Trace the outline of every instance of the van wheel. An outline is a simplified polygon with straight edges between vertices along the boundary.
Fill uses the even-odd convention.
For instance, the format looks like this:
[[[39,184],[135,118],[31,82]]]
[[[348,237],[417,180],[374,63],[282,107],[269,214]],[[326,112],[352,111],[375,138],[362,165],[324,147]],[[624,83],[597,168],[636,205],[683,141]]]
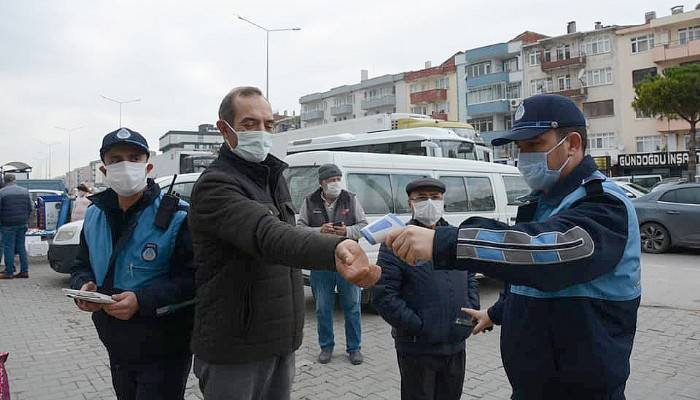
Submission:
[[[667,229],[657,223],[645,223],[640,228],[642,251],[649,253],[657,254],[666,252],[670,246],[670,237]]]

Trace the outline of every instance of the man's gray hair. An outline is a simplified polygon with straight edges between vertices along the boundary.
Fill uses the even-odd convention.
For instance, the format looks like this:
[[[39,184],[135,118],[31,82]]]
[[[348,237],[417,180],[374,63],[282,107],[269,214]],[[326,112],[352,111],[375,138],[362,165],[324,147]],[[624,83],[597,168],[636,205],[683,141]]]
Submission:
[[[234,101],[237,97],[263,96],[261,90],[255,87],[247,86],[243,86],[241,87],[237,87],[233,89],[223,98],[219,108],[219,119],[227,121],[232,125],[234,124],[234,118],[235,114]]]
[[[8,173],[4,175],[4,182],[7,184],[12,183],[16,181],[16,178],[14,174],[12,174]]]

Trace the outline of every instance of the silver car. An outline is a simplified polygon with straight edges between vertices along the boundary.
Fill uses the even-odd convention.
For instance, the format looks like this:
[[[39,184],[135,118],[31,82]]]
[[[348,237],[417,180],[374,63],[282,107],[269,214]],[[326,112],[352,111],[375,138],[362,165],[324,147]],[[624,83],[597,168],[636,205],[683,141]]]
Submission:
[[[700,184],[691,184],[685,183],[664,187],[650,193],[634,201],[635,208],[639,219],[642,245],[642,250],[651,253],[663,253],[671,247],[700,247]]]

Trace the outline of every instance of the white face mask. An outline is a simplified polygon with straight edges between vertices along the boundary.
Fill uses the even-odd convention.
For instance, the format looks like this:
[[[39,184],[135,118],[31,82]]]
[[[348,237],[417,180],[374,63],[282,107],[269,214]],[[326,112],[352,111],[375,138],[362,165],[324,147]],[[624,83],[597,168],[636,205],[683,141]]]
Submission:
[[[125,197],[131,196],[136,194],[143,190],[146,186],[146,163],[124,161],[106,166],[106,175],[105,180],[108,186],[112,188],[118,195]]]
[[[417,220],[421,223],[427,226],[431,226],[434,225],[442,218],[444,210],[444,200],[437,200],[427,199],[429,200],[418,202],[413,202],[413,218]]]
[[[331,183],[326,184],[324,188],[324,193],[328,196],[334,198],[338,197],[342,191],[341,182],[329,182]]]
[[[234,149],[229,142],[227,143],[232,152],[247,161],[251,162],[260,163],[266,159],[272,145],[272,134],[265,131],[247,131],[240,133],[233,129],[229,123],[225,120],[223,121],[237,137],[238,144]]]

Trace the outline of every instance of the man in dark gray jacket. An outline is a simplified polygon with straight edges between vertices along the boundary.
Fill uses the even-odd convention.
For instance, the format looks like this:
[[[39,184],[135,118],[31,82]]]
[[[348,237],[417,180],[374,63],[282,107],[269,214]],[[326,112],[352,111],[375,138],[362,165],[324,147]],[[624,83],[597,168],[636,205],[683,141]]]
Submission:
[[[24,278],[28,278],[28,261],[25,244],[25,236],[27,231],[29,218],[33,208],[31,197],[27,189],[16,185],[16,177],[12,174],[5,174],[4,179],[5,185],[0,191],[0,224],[2,235],[3,250],[5,257],[5,270],[4,274],[0,274],[0,279]],[[14,260],[14,254],[18,253],[20,258],[20,273],[13,275],[15,271]]]
[[[301,268],[336,270],[347,280],[362,287],[370,287],[380,278],[381,269],[371,264],[357,242],[336,236],[325,235],[296,227],[290,192],[282,174],[287,165],[269,153],[274,122],[270,106],[258,88],[245,87],[234,89],[225,96],[220,107],[217,125],[225,140],[218,157],[200,177],[193,191],[189,220],[195,255],[197,298],[192,344],[195,357],[194,370],[206,400],[285,400],[290,398],[292,380],[294,375],[294,352],[301,345],[304,321],[304,295]]]
[[[471,333],[471,318],[462,313],[462,308],[479,309],[480,303],[477,281],[474,274],[466,271],[435,270],[431,262],[424,263],[418,268],[409,265],[397,257],[387,245],[381,244],[377,263],[382,267],[382,278],[372,289],[372,302],[376,310],[392,327],[401,379],[401,400],[458,400],[462,396],[466,362],[465,340]],[[408,224],[433,229],[450,225],[443,217],[446,187],[444,183],[432,178],[420,178],[409,183],[406,188],[413,217]]]

